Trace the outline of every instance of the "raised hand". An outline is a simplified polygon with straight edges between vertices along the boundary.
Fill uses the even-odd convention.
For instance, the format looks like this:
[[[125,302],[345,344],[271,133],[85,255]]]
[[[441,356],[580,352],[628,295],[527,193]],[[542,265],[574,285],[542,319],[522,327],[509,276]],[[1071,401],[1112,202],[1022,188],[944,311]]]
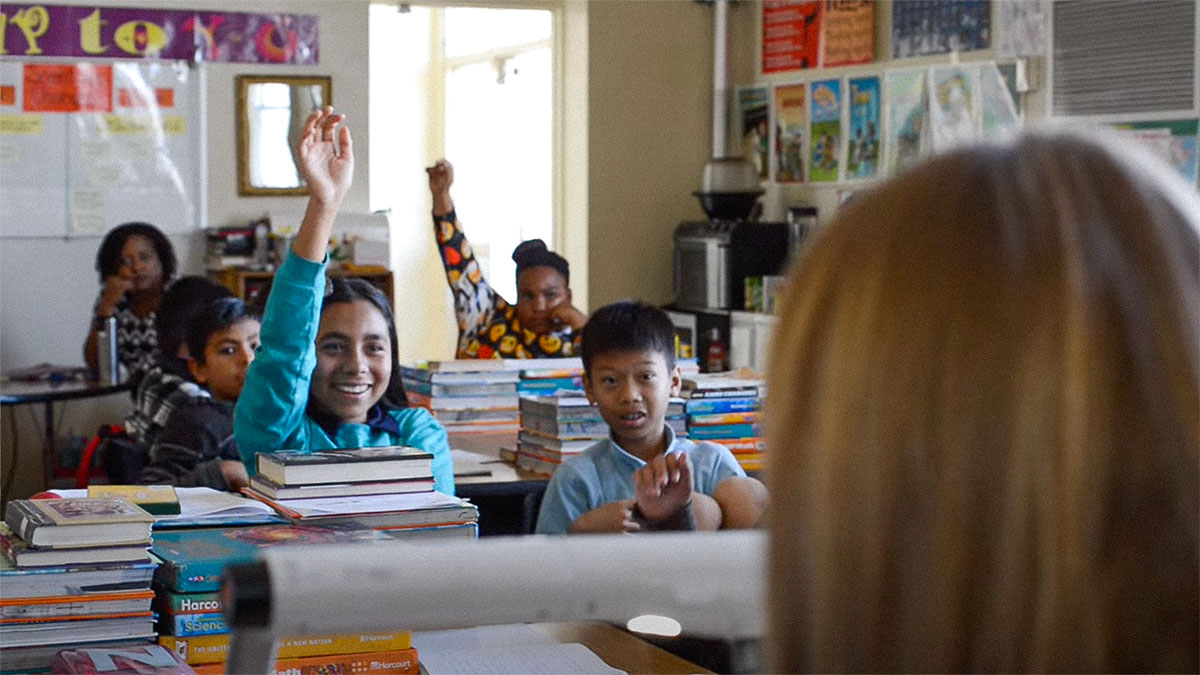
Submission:
[[[300,171],[310,189],[311,199],[336,209],[346,195],[352,183],[354,166],[352,141],[348,127],[343,126],[335,132],[336,126],[345,119],[344,115],[333,112],[331,106],[311,113],[306,123],[297,148]]]
[[[656,457],[635,472],[633,478],[637,506],[643,517],[649,520],[661,520],[675,515],[688,503],[692,495],[692,479],[690,463],[687,455],[683,453],[672,453]]]
[[[98,316],[111,316],[120,300],[134,287],[133,275],[128,266],[123,265],[117,273],[109,276],[105,280],[103,289],[97,310]]]
[[[429,187],[433,200],[433,210],[436,215],[443,215],[453,210],[453,204],[449,195],[449,190],[453,182],[453,167],[446,159],[439,159],[434,165],[425,169],[428,175]]]

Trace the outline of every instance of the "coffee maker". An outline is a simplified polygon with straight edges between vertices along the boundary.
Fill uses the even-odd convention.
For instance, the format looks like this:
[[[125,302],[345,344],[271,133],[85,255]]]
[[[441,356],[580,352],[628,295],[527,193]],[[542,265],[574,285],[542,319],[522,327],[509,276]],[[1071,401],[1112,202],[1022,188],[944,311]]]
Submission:
[[[708,221],[683,221],[674,232],[674,306],[681,309],[698,310],[741,310],[744,306],[744,290],[746,277],[780,274],[789,251],[789,231],[787,223],[763,222],[756,220],[760,209],[758,198],[764,192],[759,188],[757,172],[742,158],[717,158],[706,166],[702,190],[695,193],[708,217]]]

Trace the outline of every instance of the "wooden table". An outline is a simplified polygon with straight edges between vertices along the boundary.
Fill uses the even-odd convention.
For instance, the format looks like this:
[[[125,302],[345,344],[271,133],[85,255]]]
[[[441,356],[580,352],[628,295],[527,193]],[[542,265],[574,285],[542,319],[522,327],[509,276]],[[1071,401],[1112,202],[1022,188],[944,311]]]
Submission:
[[[560,643],[578,642],[586,646],[610,666],[631,673],[679,674],[712,672],[659,648],[609,624],[585,622],[576,622],[561,624],[534,624],[537,629],[553,637]]]
[[[69,380],[58,382],[41,381],[37,382],[7,381],[0,382],[0,406],[6,407],[27,404],[44,404],[43,449],[43,489],[51,488],[56,464],[53,403],[63,401],[97,397],[131,390],[132,385],[128,382],[113,384],[103,384],[90,381]]]

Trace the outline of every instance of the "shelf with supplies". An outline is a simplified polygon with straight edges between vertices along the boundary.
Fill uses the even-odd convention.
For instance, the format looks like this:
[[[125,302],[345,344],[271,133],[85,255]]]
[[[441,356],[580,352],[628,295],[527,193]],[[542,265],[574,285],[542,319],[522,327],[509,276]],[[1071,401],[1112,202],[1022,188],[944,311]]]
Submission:
[[[251,307],[261,312],[264,307],[275,273],[274,269],[262,269],[235,267],[227,267],[219,269],[210,269],[207,273],[209,278],[229,288],[237,297],[241,298]],[[326,271],[330,278],[357,278],[367,281],[384,293],[390,304],[394,307],[394,284],[392,270],[383,267],[371,266],[347,266],[331,267]]]

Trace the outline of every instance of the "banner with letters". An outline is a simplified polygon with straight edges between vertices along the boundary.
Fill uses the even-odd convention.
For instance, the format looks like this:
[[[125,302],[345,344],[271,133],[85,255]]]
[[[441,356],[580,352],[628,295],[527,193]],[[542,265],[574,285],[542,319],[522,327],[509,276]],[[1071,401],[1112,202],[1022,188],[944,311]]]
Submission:
[[[110,59],[154,59],[205,62],[260,63],[295,65],[314,65],[318,63],[318,21],[316,15],[246,13],[218,11],[165,10],[161,9],[4,3],[0,8],[0,57],[13,57],[27,60],[43,58]]]

